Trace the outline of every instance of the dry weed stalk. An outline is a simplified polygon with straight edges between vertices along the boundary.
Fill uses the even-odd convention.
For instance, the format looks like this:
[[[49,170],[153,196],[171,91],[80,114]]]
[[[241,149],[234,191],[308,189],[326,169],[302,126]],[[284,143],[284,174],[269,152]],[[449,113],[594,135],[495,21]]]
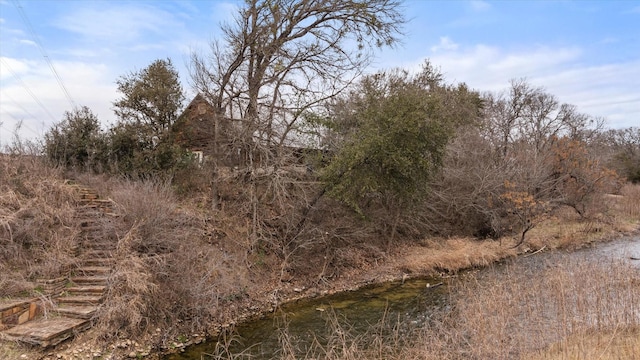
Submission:
[[[616,329],[637,328],[640,324],[640,314],[637,301],[640,296],[640,273],[626,264],[611,260],[585,259],[567,259],[535,266],[517,265],[498,268],[487,276],[469,281],[461,281],[455,290],[454,311],[446,315],[442,323],[424,330],[424,348],[436,348],[444,359],[510,359],[527,358],[554,344],[560,344],[574,336],[586,333],[605,334]],[[582,348],[583,353],[594,349]],[[591,357],[576,357],[586,359]]]
[[[76,242],[78,232],[73,219],[74,191],[65,183],[59,170],[50,168],[39,157],[23,155],[2,155],[0,162],[0,265],[5,271],[0,271],[0,296],[28,295],[29,289],[35,287],[27,282],[38,278],[55,277],[65,272],[73,260],[72,252]]]
[[[620,202],[620,211],[622,214],[630,219],[635,219],[637,222],[640,217],[640,184],[626,184],[621,191],[622,198]]]
[[[175,334],[206,329],[214,318],[219,319],[227,316],[225,308],[228,302],[237,301],[245,297],[248,276],[244,267],[236,262],[237,256],[226,253],[223,249],[206,242],[206,234],[201,230],[205,222],[199,213],[180,208],[171,188],[166,182],[136,182],[125,180],[111,179],[103,183],[102,187],[116,204],[117,212],[122,215],[117,219],[116,230],[119,236],[115,269],[100,317],[104,336],[140,336],[149,328],[163,327],[165,345],[174,339]],[[86,179],[90,183],[103,181]]]

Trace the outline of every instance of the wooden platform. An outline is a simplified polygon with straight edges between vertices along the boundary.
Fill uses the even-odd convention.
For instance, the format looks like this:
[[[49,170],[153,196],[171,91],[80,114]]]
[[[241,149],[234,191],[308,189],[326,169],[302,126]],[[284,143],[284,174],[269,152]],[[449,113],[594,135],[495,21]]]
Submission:
[[[16,326],[0,333],[0,339],[12,341],[18,341],[45,347],[56,345],[79,332],[87,330],[91,325],[90,321],[83,319],[78,319],[63,317],[57,318],[34,320],[21,325]]]

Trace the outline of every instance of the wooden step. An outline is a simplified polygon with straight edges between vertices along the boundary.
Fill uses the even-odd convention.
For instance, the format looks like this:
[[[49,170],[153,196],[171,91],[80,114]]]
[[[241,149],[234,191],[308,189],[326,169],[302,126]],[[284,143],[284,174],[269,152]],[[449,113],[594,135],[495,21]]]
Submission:
[[[81,227],[85,227],[94,225],[102,223],[101,222],[101,220],[98,216],[94,215],[95,216],[88,217],[84,219],[80,219],[80,225]]]
[[[78,209],[81,211],[96,211],[100,210],[103,214],[105,209],[112,210],[113,208],[112,204],[108,203],[98,203],[94,201],[90,202],[88,202],[81,205]]]
[[[108,281],[108,276],[74,276],[76,277],[71,277],[70,280],[74,283],[81,286],[92,285],[106,285]]]
[[[77,201],[81,204],[112,204],[112,200],[106,199],[81,199]]]
[[[78,209],[81,211],[89,211],[102,210],[104,213],[104,210],[112,210],[113,208],[113,204],[109,201],[103,201],[93,200],[91,201],[83,202],[80,204]],[[111,212],[113,211],[108,211]]]
[[[17,341],[47,347],[55,345],[71,337],[76,333],[88,329],[91,325],[89,321],[84,319],[79,319],[64,317],[54,317],[52,318],[44,318],[31,321],[0,332],[0,339],[11,341]]]
[[[93,250],[89,249],[84,251],[83,252],[83,257],[88,258],[112,258],[113,254],[115,254],[115,250]]]
[[[73,218],[80,221],[87,220],[99,219],[103,217],[104,214],[105,213],[97,209],[91,208],[77,208],[74,215],[73,214]]]
[[[87,258],[89,259],[82,260],[83,267],[84,266],[111,266],[114,264],[115,260],[114,258]]]
[[[107,224],[108,226],[111,222],[109,220],[101,219],[96,219],[93,221],[86,220],[80,221],[80,230],[86,232],[100,230],[108,229]]]
[[[42,303],[37,298],[27,299],[0,299],[0,330],[18,325],[32,320],[41,314]]]
[[[102,294],[98,295],[83,295],[63,296],[56,299],[56,302],[60,305],[80,305],[84,306],[89,305],[99,305],[102,301],[103,295]]]
[[[113,254],[117,253],[117,243],[113,241],[101,239],[86,239],[83,241],[79,242],[79,245],[83,251],[80,254],[83,259],[100,258],[111,258]]]
[[[102,295],[106,289],[106,285],[86,285],[82,286],[75,286],[67,288],[65,290],[67,294],[72,295],[87,294]]]
[[[80,229],[84,234],[97,232],[105,230],[103,225],[92,225],[90,226],[85,226],[80,228]]]
[[[96,275],[105,276],[112,272],[112,268],[108,266],[83,266],[85,267],[81,267],[74,270],[75,274],[80,275],[89,276]]]
[[[72,318],[81,319],[91,319],[95,314],[98,308],[97,306],[91,305],[62,305],[53,310],[53,311],[61,315]]]

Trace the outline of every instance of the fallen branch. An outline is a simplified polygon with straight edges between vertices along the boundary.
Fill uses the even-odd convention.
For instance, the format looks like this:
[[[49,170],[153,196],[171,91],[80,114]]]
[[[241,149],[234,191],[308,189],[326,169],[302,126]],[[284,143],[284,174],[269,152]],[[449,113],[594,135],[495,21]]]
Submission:
[[[525,258],[536,254],[542,251],[546,248],[546,245],[543,246],[543,247],[532,253],[524,255],[523,257],[525,257]]]

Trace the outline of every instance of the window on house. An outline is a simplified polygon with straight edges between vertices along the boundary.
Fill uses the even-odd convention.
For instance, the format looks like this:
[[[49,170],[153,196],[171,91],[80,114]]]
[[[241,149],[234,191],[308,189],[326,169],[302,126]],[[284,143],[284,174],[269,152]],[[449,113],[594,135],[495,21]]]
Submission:
[[[204,156],[203,151],[191,151],[197,164],[202,164],[204,160]]]
[[[207,111],[206,106],[205,104],[201,103],[202,104],[198,104],[197,109],[197,113],[198,115],[202,115],[206,114]]]

